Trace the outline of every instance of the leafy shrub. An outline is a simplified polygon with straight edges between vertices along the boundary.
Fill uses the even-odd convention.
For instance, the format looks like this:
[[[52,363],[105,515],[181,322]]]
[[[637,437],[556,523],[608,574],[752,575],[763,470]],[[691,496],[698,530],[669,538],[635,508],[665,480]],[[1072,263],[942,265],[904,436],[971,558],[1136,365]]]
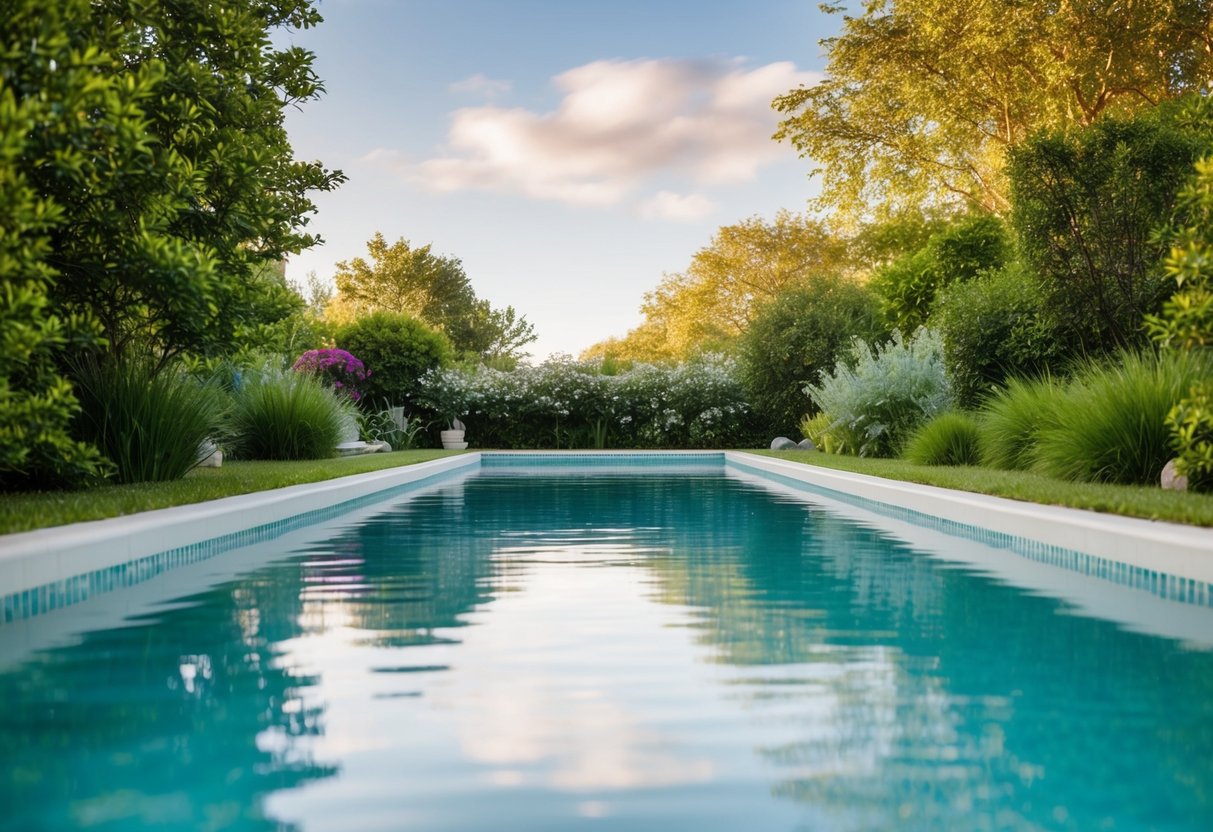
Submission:
[[[1059,404],[1066,394],[1064,385],[1047,376],[1035,378],[1010,378],[1004,386],[984,402],[979,428],[981,463],[986,466],[1005,470],[1027,470],[1033,466],[1038,435],[1042,428],[1055,421]]]
[[[762,306],[739,342],[738,368],[751,404],[759,418],[774,431],[785,432],[797,424],[814,405],[803,393],[804,384],[819,382],[821,374],[833,368],[840,354],[848,348],[852,337],[871,340],[883,334],[875,297],[861,286],[843,278],[818,279],[783,292]]]
[[[705,356],[674,368],[642,364],[605,376],[597,364],[556,357],[537,367],[520,367],[507,373],[482,366],[475,369],[448,368],[433,371],[424,378],[425,394],[434,405],[459,401],[468,424],[468,438],[479,447],[526,448],[578,447],[742,447],[757,442],[748,407],[732,361],[717,356]]]
[[[420,406],[418,398],[420,380],[425,373],[450,362],[453,350],[446,336],[430,328],[417,319],[407,315],[387,312],[376,312],[339,329],[336,340],[339,347],[361,358],[370,374],[363,384],[363,394],[370,403],[387,401],[415,413]]]
[[[1130,119],[1104,118],[1081,130],[1036,135],[1010,152],[1008,166],[1013,207],[1012,218],[1020,249],[1032,271],[1043,280],[1046,309],[1076,354],[1099,355],[1144,344],[1143,315],[1156,313],[1169,292],[1160,264],[1167,244],[1155,231],[1170,221],[1177,197],[1199,155],[1210,150],[1209,112],[1212,105],[1200,95],[1146,109]]]
[[[830,417],[825,412],[819,412],[811,417],[807,416],[801,420],[800,427],[802,436],[812,441],[817,450],[827,453],[838,453],[843,452],[834,437],[829,431]]]
[[[838,363],[833,372],[824,376],[818,384],[806,386],[805,390],[830,420],[827,431],[841,450],[863,456],[888,456],[896,454],[911,431],[921,424],[953,406],[953,393],[944,368],[942,342],[938,334],[926,329],[921,329],[908,341],[895,331],[891,342],[874,349],[857,338],[853,343],[851,355]]]
[[[413,447],[418,437],[426,427],[419,418],[410,417],[402,406],[390,407],[363,416],[361,432],[365,441],[388,442],[394,450],[409,449]]]
[[[309,375],[266,370],[245,377],[235,394],[228,424],[231,448],[238,458],[284,460],[317,459],[333,456],[346,420],[353,418],[353,404]]]
[[[941,465],[952,466],[977,464],[979,459],[979,433],[977,421],[969,414],[961,412],[945,412],[919,427],[907,441],[903,455],[906,460],[921,465]]]
[[[942,289],[950,284],[969,280],[986,271],[1002,268],[1010,256],[1010,244],[1005,228],[998,218],[987,215],[975,215],[960,220],[932,236],[922,248],[891,263],[874,274],[870,285],[880,297],[882,310],[888,324],[905,332],[911,332],[927,324],[935,299]]]
[[[116,466],[115,478],[122,483],[165,481],[180,478],[197,465],[200,445],[220,426],[224,404],[222,394],[215,385],[202,384],[171,367],[158,371],[151,360],[146,358],[121,361],[112,359],[103,362],[90,358],[75,366],[76,388],[81,407],[77,422],[79,435],[99,448]]]
[[[1167,417],[1196,384],[1208,379],[1213,371],[1213,360],[1197,353],[1150,354],[1124,353],[1113,363],[1091,364],[1081,373],[1058,404],[1055,419],[1039,431],[1035,468],[1046,474],[1066,479],[1118,483],[1157,484],[1162,468],[1173,455]]]
[[[1172,445],[1178,452],[1176,468],[1178,473],[1187,477],[1189,490],[1200,492],[1213,490],[1213,383],[1206,381],[1192,388],[1189,395],[1179,401],[1167,415],[1167,425],[1171,433]]]
[[[1037,375],[1059,367],[1068,359],[1054,326],[1042,313],[1043,300],[1035,280],[1017,263],[983,275],[968,282],[952,285],[941,295],[933,313],[932,322],[943,337],[945,364],[959,404],[968,407],[976,406],[998,386],[1013,375]]]
[[[369,376],[362,361],[347,351],[340,349],[319,349],[304,352],[292,365],[292,369],[298,372],[311,374],[328,387],[349,397],[356,402],[362,398],[361,389],[365,384]]]

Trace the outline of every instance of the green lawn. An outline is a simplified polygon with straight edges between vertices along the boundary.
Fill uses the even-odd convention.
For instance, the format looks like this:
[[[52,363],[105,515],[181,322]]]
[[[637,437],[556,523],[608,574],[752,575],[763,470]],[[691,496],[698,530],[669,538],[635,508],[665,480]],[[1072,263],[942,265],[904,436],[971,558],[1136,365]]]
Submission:
[[[143,511],[206,501],[223,497],[324,480],[417,463],[462,453],[457,451],[429,450],[412,450],[333,459],[281,462],[259,461],[227,462],[220,468],[196,469],[181,480],[161,483],[144,483],[128,485],[106,485],[86,490],[8,494],[0,498],[0,534],[130,514]]]
[[[868,459],[810,451],[775,451],[761,450],[754,453],[804,464],[899,480],[992,495],[1042,504],[1056,505],[1155,520],[1163,520],[1201,526],[1213,526],[1213,495],[1164,491],[1158,487],[1126,486],[1068,482],[1033,473],[970,467],[922,466],[900,460]]]

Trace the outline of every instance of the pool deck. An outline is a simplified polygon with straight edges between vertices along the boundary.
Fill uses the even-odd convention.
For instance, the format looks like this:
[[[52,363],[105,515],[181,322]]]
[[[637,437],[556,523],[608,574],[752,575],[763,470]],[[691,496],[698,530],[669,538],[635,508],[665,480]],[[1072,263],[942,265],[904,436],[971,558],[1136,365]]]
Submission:
[[[244,544],[271,538],[288,530],[335,515],[381,493],[448,476],[471,473],[481,468],[482,453],[470,454],[347,477],[121,517],[0,536],[0,623],[39,614],[210,556]],[[1101,561],[1196,586],[1205,604],[1213,580],[1213,530],[1037,504],[838,471],[748,453],[714,451],[701,455],[737,470],[787,484],[791,482],[878,512],[891,509],[906,518],[974,537],[973,530],[1091,556]],[[574,461],[613,460],[626,465],[629,457],[685,462],[698,456],[695,452],[600,452],[573,452]],[[507,452],[516,461],[560,458],[560,452]]]

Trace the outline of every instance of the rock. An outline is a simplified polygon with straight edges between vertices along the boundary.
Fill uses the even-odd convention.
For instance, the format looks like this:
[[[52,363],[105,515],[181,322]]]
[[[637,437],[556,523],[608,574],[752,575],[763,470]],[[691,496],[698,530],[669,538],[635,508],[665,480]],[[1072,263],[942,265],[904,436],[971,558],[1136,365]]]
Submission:
[[[816,450],[816,446],[810,438],[804,438],[795,446],[799,449],[809,451]]]
[[[198,451],[198,467],[213,467],[217,468],[221,467],[223,459],[223,453],[212,440],[206,439],[200,445]]]
[[[379,452],[387,453],[392,451],[392,447],[389,442],[384,441],[380,441],[376,442],[368,443],[372,445],[377,445]]]
[[[1188,491],[1188,478],[1178,473],[1176,469],[1176,459],[1171,459],[1164,467],[1161,473],[1161,487],[1165,490]]]
[[[350,441],[341,443],[336,446],[336,450],[339,456],[350,456],[371,453],[375,452],[379,450],[378,443],[369,444],[363,441]]]
[[[771,441],[770,449],[778,451],[783,450],[791,450],[797,448],[797,444],[786,437],[777,437]]]

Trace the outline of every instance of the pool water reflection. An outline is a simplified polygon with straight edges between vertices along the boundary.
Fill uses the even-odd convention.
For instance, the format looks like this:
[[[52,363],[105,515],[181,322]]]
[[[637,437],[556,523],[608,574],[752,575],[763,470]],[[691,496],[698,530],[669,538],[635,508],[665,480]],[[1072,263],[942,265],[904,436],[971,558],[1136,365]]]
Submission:
[[[736,830],[998,829],[1213,829],[1213,655],[1176,640],[1136,633],[910,548],[880,529],[721,474],[583,475],[489,471],[392,506],[263,568],[74,643],[35,653],[0,676],[1,829],[557,830],[570,828]]]

